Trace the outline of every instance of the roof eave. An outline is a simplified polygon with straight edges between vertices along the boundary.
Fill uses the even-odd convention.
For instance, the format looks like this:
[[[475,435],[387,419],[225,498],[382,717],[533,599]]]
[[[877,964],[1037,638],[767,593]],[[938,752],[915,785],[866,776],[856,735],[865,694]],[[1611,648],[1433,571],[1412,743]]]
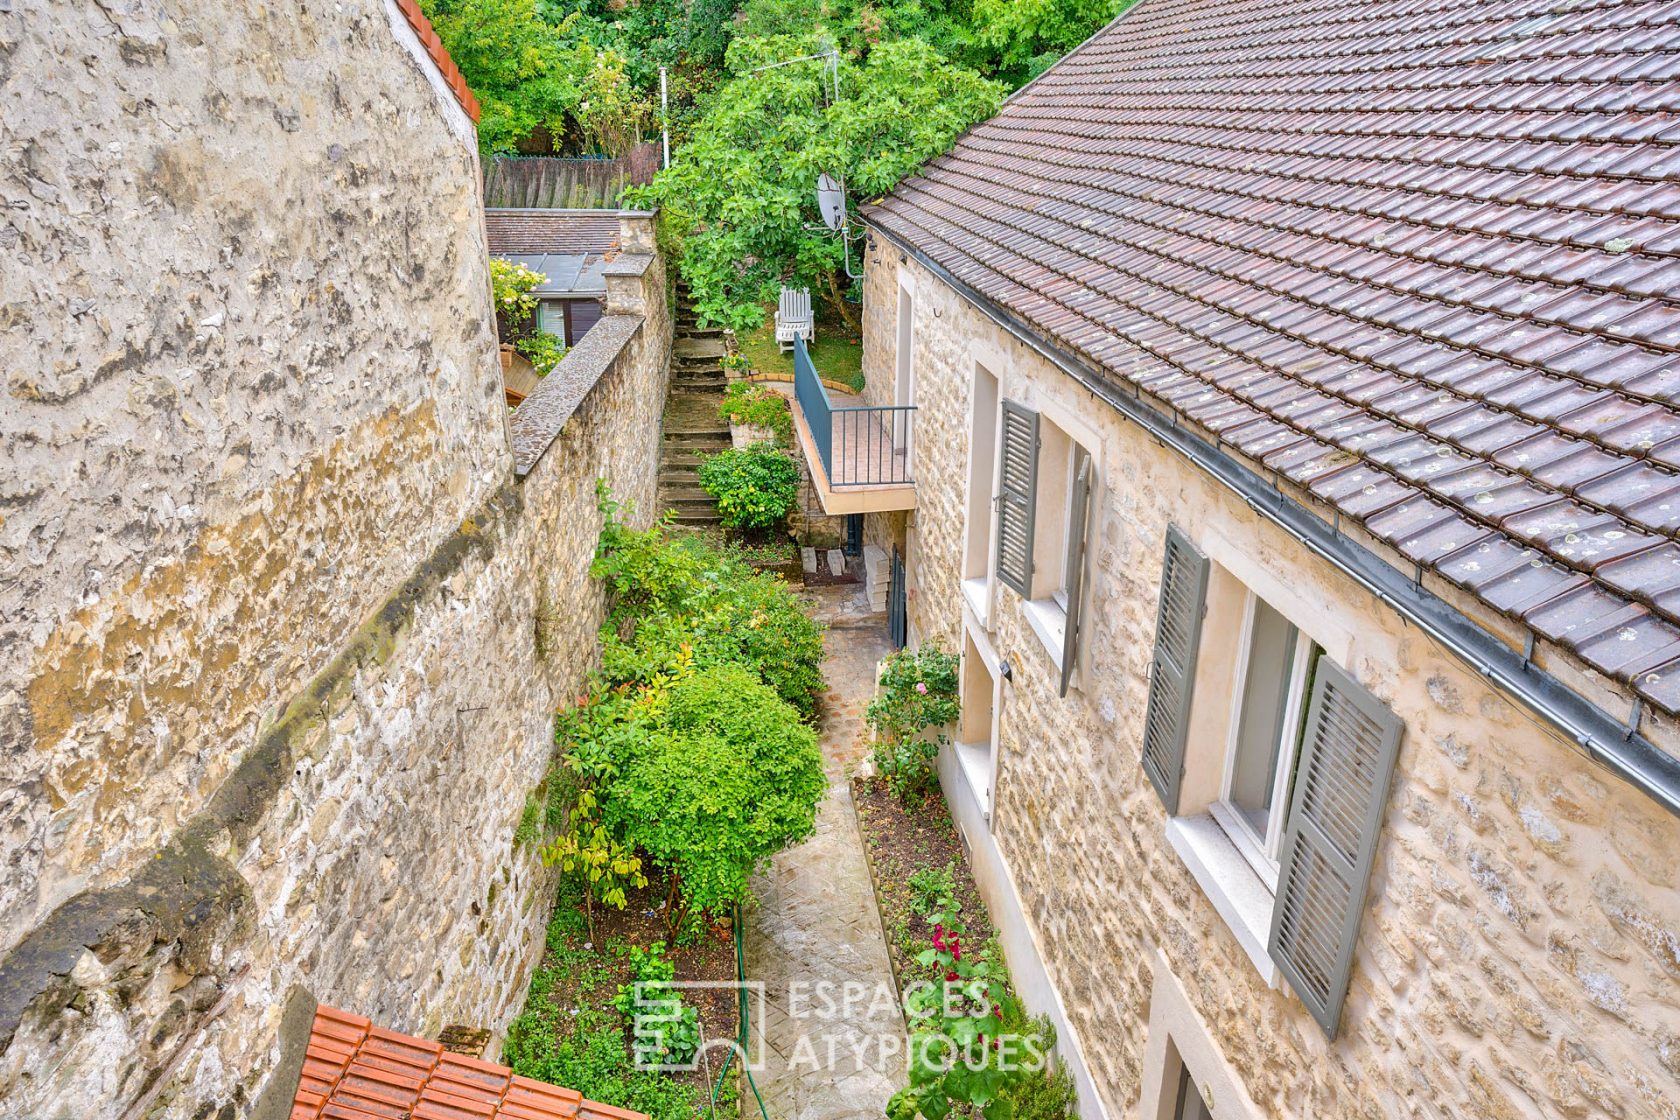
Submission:
[[[1192,462],[1245,501],[1251,509],[1286,532],[1429,635],[1480,675],[1574,742],[1588,757],[1613,771],[1675,815],[1680,817],[1680,761],[1636,732],[1636,719],[1620,720],[1546,671],[1460,610],[1269,482],[1240,458],[1182,426],[1134,391],[1129,394],[1082,356],[1043,336],[1023,319],[965,283],[910,241],[887,230],[867,209],[859,215],[871,230],[910,256],[1017,339],[1077,381],[1107,405]]]

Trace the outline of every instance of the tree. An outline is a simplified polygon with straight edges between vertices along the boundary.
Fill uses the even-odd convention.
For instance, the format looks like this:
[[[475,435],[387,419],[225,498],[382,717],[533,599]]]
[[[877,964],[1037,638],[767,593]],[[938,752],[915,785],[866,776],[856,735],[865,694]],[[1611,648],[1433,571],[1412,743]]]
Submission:
[[[485,154],[506,153],[541,126],[557,139],[617,154],[637,138],[650,108],[629,82],[624,58],[615,50],[598,46],[589,24],[576,13],[552,22],[535,0],[422,0],[423,8],[482,107],[477,136]]]
[[[816,60],[751,74],[754,68],[823,50],[825,44],[814,35],[735,39],[728,52],[729,81],[714,93],[690,140],[651,186],[632,192],[633,204],[664,206],[670,224],[684,241],[680,268],[695,294],[698,310],[709,320],[747,329],[762,323],[762,307],[784,282],[816,288],[835,313],[857,324],[846,300],[841,241],[817,225],[815,183],[822,172],[844,175],[853,201],[879,195],[948,147],[964,129],[996,112],[1004,87],[948,61],[926,43],[914,38],[880,44],[861,62],[841,56],[839,101],[833,101],[824,65]]]
[[[827,785],[815,733],[799,720],[796,712],[744,666],[726,664],[687,673],[663,691],[654,691],[639,705],[637,735],[620,738],[620,768],[603,806],[610,832],[624,837],[672,875],[683,902],[666,913],[670,929],[678,930],[690,910],[706,911],[746,900],[750,875],[769,856],[808,837],[814,825],[816,808]]]
[[[997,72],[1013,85],[1023,84],[1040,73],[1127,8],[1135,0],[974,0],[973,20],[977,42],[994,53]]]

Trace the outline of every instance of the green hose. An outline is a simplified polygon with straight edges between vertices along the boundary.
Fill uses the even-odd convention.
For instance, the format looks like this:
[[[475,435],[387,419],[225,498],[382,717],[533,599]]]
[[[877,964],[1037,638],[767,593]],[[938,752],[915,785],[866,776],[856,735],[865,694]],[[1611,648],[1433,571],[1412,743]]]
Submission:
[[[730,1050],[714,1085],[711,1096],[711,1110],[715,1119],[715,1109],[718,1092],[737,1053],[745,1053],[748,1045],[749,1029],[749,1005],[746,996],[744,966],[743,920],[740,905],[735,905],[732,921],[737,969],[738,1030],[737,1047]],[[763,1120],[769,1120],[768,1114],[749,1067],[743,1065],[743,1071],[757,1103]]]

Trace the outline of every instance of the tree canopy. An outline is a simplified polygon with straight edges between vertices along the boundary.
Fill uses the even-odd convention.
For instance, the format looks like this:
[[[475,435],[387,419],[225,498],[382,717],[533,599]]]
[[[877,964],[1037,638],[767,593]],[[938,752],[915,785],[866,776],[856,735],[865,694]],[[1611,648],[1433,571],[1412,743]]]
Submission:
[[[421,0],[483,108],[479,141],[488,155],[549,143],[565,153],[617,154],[658,128],[659,67],[669,68],[673,165],[630,201],[664,209],[667,239],[706,319],[741,327],[754,326],[781,283],[811,287],[836,314],[853,319],[840,239],[816,224],[815,181],[824,172],[844,177],[852,205],[880,195],[951,145],[964,129],[994,113],[1005,93],[1023,84],[1112,18],[1131,0]],[[839,56],[838,99],[818,60],[753,73],[754,69],[833,49]]]
[[[758,325],[763,300],[773,300],[780,283],[814,287],[840,312],[844,290],[841,240],[820,224],[814,191],[820,173],[843,176],[853,200],[877,196],[947,147],[964,128],[995,113],[1005,87],[946,60],[921,39],[909,38],[876,46],[861,62],[842,54],[839,64],[839,99],[834,100],[823,62],[809,61],[754,73],[754,68],[821,51],[826,44],[812,35],[739,38],[730,47],[727,67],[733,76],[717,90],[678,159],[637,200],[661,206],[683,238],[682,272],[696,294],[698,311],[707,318],[741,328]]]

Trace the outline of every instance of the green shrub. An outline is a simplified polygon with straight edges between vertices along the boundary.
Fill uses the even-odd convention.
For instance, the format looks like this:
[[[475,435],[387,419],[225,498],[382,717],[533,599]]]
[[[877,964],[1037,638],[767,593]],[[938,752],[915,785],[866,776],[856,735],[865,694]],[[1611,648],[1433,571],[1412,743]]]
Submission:
[[[606,685],[649,685],[690,669],[737,663],[756,673],[803,717],[809,717],[823,688],[821,627],[808,617],[785,583],[774,575],[753,570],[749,563],[692,535],[668,537],[660,527],[638,533],[609,518],[591,573],[605,581],[614,606],[600,632],[602,647],[601,678]]]
[[[632,971],[632,983],[619,986],[613,1006],[635,1025],[638,1014],[650,1014],[658,1019],[650,1031],[634,1030],[633,1052],[638,1063],[645,1065],[681,1065],[690,1061],[698,1049],[700,1035],[697,1009],[683,1002],[673,985],[675,966],[664,957],[665,942],[654,942],[647,950],[632,946],[628,950]]]
[[[745,381],[737,381],[729,385],[719,409],[720,416],[737,424],[755,426],[772,432],[777,447],[790,447],[793,440],[793,419],[787,398],[778,393]]]
[[[939,746],[948,739],[943,732],[929,732],[955,720],[960,713],[957,677],[960,659],[931,645],[915,651],[902,650],[887,657],[880,676],[878,697],[867,707],[866,718],[877,738],[875,766],[896,796],[905,801],[926,798],[936,783],[936,763]]]
[[[607,798],[607,813],[628,838],[680,881],[684,909],[711,910],[746,900],[749,875],[770,855],[806,838],[814,826],[816,807],[827,785],[815,733],[767,686],[740,665],[721,665],[685,674],[638,706],[639,735],[622,739],[626,754]],[[684,914],[676,912],[666,920],[676,929]]]
[[[540,376],[545,376],[558,364],[565,354],[566,348],[557,336],[548,332],[539,331],[514,343],[516,349],[530,361],[536,373]]]
[[[782,523],[798,501],[800,473],[797,463],[786,454],[766,443],[745,449],[730,449],[708,458],[701,465],[698,474],[700,486],[716,498],[721,520],[726,527],[749,531],[764,531]]]
[[[961,907],[956,899],[955,866],[953,861],[942,868],[924,868],[912,873],[908,880],[910,895],[909,905],[912,911],[924,917],[936,913],[956,913]]]
[[[577,1090],[594,1100],[647,1113],[654,1120],[694,1120],[704,1106],[703,1090],[684,1080],[662,1073],[636,1068],[625,1037],[629,1025],[611,1000],[613,979],[606,948],[586,939],[585,925],[575,884],[562,885],[546,935],[547,952],[532,978],[524,1011],[510,1025],[502,1059],[518,1074]],[[555,992],[575,987],[575,1000],[558,1001]]]

